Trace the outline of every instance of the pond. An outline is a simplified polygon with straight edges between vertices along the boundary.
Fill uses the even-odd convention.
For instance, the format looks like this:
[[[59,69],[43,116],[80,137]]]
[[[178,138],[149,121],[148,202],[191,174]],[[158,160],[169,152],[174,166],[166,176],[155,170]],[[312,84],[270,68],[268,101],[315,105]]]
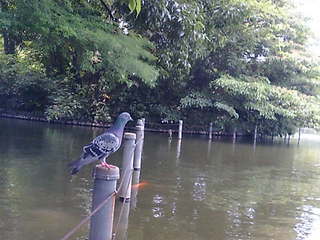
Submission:
[[[299,146],[294,139],[289,145],[282,141],[259,143],[254,146],[251,140],[233,140],[215,138],[209,142],[206,137],[184,135],[182,141],[175,139],[169,140],[166,134],[146,133],[145,137],[142,167],[140,178],[145,184],[138,190],[137,197],[131,204],[127,233],[121,234],[121,239],[138,240],[212,240],[237,240],[241,239],[270,240],[320,240],[320,140],[303,138]],[[72,181],[66,169],[67,163],[79,156],[82,146],[101,133],[104,129],[57,125],[0,118],[0,238],[7,240],[58,240],[90,212],[90,205],[92,181],[91,174],[92,166],[86,166]],[[86,239],[89,225],[85,225],[69,239]],[[121,165],[122,149],[110,157],[109,163]]]

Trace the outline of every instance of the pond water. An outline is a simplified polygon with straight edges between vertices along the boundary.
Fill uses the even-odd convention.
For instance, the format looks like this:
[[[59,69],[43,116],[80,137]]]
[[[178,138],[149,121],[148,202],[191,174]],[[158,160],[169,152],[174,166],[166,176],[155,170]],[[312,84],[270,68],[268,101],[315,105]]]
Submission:
[[[238,240],[242,239],[269,240],[320,240],[320,140],[303,138],[299,146],[294,139],[289,145],[280,140],[274,143],[260,143],[255,146],[249,141],[214,139],[210,142],[205,137],[185,135],[181,142],[176,139],[168,140],[167,135],[146,133],[144,144],[143,163],[140,178],[145,184],[138,190],[137,197],[131,204],[127,233],[118,234],[121,239],[138,240],[212,240]],[[82,146],[101,133],[103,129],[69,126],[51,125],[43,123],[6,119],[0,119],[0,240],[58,240],[90,212],[90,204],[92,182],[91,175],[92,166],[87,166],[72,181],[66,170],[66,164],[80,155]],[[69,239],[86,239],[88,230],[87,224]],[[110,157],[110,162],[116,165],[121,162],[122,150]]]

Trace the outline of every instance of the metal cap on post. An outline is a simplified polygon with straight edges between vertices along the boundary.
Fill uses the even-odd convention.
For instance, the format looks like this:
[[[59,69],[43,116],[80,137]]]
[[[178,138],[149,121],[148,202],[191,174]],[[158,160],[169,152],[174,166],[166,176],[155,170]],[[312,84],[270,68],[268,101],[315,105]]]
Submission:
[[[115,167],[109,169],[104,167],[100,165],[97,165],[93,174],[94,180],[94,184],[92,200],[92,212],[104,201],[116,191],[116,184],[119,177],[119,168],[114,166]],[[94,214],[91,219],[90,227],[89,240],[101,240],[99,239],[112,240],[112,229],[113,225],[114,211],[115,195],[108,199],[110,200],[101,207],[99,211]]]
[[[121,180],[122,184],[119,190],[119,196],[121,200],[127,201],[130,199],[131,195],[131,186],[133,167],[133,161],[135,146],[136,134],[132,133],[125,133],[124,136],[124,145],[123,156],[121,174]]]

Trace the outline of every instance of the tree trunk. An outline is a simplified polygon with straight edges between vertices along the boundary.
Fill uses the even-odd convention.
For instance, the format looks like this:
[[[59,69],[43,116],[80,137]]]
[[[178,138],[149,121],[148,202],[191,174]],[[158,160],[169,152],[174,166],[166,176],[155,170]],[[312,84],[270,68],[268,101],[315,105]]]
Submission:
[[[8,31],[8,28],[4,28],[3,32],[2,33],[4,41],[4,53],[7,54],[13,54],[15,53],[16,43],[15,39],[13,35],[13,34]],[[0,3],[0,12],[8,12],[8,3],[5,1],[1,0]]]
[[[5,29],[3,33],[4,43],[4,53],[7,54],[15,54],[16,44],[16,42],[13,36],[6,30]]]

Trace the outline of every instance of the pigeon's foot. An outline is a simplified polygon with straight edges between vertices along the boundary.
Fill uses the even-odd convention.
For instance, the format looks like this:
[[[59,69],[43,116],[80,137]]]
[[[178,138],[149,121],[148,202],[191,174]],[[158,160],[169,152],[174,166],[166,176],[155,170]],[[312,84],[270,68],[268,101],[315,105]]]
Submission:
[[[116,168],[116,166],[110,165],[105,162],[102,162],[101,165],[106,168],[111,169]]]

